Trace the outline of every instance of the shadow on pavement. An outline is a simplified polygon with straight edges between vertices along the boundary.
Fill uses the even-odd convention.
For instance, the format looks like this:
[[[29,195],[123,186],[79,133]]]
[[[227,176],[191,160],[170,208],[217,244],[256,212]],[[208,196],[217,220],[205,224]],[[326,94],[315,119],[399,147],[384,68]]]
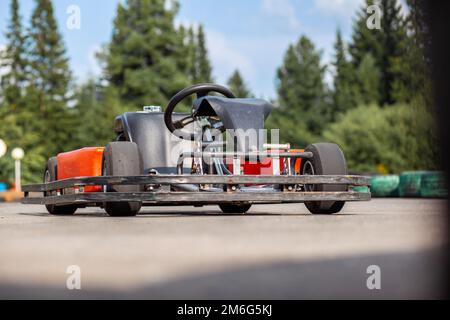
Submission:
[[[219,211],[210,210],[212,211],[203,211],[201,212],[189,211],[174,213],[167,211],[158,211],[146,212],[144,211],[135,217],[125,217],[126,219],[165,218],[192,217],[257,217],[262,216],[271,217],[275,216],[278,217],[287,216],[291,217],[295,216],[312,217],[313,215],[306,213],[301,213],[297,214],[289,213],[285,214],[281,213],[258,213],[258,212],[243,214],[224,214]],[[98,212],[78,212],[72,216],[53,216],[43,212],[38,212],[34,213],[18,213],[18,215],[48,218],[52,218],[59,217],[72,219],[81,218],[96,218],[103,217],[111,219],[125,219],[123,218],[111,218],[106,213]],[[338,216],[352,216],[355,214],[339,214]]]
[[[126,291],[104,290],[93,290],[69,291],[64,288],[33,286],[22,286],[4,283],[0,285],[0,299],[7,299],[433,299],[445,297],[445,287],[443,250],[431,250],[422,252],[340,258],[305,262],[296,262],[286,261],[275,263],[233,268],[223,272],[205,273],[200,272],[190,276]],[[367,267],[375,264],[381,268],[381,290],[369,290],[366,285],[368,276]]]

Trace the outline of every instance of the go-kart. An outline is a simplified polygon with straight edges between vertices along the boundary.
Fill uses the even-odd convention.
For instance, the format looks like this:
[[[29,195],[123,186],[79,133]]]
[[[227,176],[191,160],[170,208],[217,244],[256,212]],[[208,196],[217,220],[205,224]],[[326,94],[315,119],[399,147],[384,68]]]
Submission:
[[[49,159],[45,168],[43,184],[29,185],[23,187],[24,194],[23,203],[45,205],[49,213],[55,215],[73,215],[77,209],[92,206],[102,207],[111,216],[134,216],[138,214],[142,206],[195,206],[218,205],[225,214],[244,214],[255,204],[304,203],[312,214],[334,214],[340,212],[347,201],[368,201],[371,197],[370,192],[356,192],[353,187],[370,185],[369,177],[348,175],[345,157],[338,145],[327,143],[312,144],[304,149],[292,149],[289,144],[281,144],[273,138],[269,143],[264,123],[273,107],[269,102],[259,99],[238,99],[225,87],[213,84],[198,84],[182,90],[171,99],[163,113],[160,107],[145,107],[144,111],[124,113],[115,119],[114,128],[117,138],[105,147],[86,148],[60,154]],[[193,104],[191,113],[173,113],[177,106],[184,101],[189,101]],[[197,97],[192,101],[194,93]]]

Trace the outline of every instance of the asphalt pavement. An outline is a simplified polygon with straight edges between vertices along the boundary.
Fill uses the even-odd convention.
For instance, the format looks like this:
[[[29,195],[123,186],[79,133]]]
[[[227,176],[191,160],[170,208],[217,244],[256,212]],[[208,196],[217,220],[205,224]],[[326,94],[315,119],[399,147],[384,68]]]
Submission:
[[[99,209],[81,209],[74,217],[54,217],[47,214],[44,207],[0,203],[0,298],[39,299],[99,298],[152,299],[326,299],[355,298],[362,299],[439,298],[444,296],[443,286],[446,282],[444,255],[447,237],[445,202],[441,200],[407,199],[377,199],[370,202],[348,204],[341,214],[333,216],[313,216],[300,204],[254,206],[246,216],[223,216],[217,207],[194,208],[186,207],[179,208],[167,207],[144,208],[142,214],[135,218],[109,218]],[[374,266],[379,268],[379,289],[369,290],[367,284]],[[68,290],[66,280],[76,274],[81,290]]]

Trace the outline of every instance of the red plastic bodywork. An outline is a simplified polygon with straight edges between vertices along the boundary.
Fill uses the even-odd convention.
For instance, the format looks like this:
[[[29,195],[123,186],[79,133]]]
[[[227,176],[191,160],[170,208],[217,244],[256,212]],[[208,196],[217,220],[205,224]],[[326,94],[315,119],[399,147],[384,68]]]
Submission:
[[[272,175],[273,173],[273,159],[269,158],[266,158],[259,162],[254,162],[246,161],[241,163],[241,172],[245,175]],[[229,162],[228,167],[231,172],[233,172],[233,166],[232,161],[227,161]],[[283,159],[280,159],[280,168],[281,172],[284,168],[283,161]]]
[[[273,158],[266,158],[261,161],[256,163],[247,161],[241,164],[241,170],[244,175],[273,175]],[[295,172],[300,175],[301,159],[297,159],[295,163]],[[293,153],[304,152],[304,149],[292,149],[287,152]],[[280,171],[284,171],[284,158],[280,158]],[[231,172],[233,172],[233,166],[232,161],[228,161],[228,167]],[[284,152],[282,149],[278,152]]]
[[[102,159],[104,151],[104,147],[89,147],[69,152],[58,154],[57,159],[57,180],[61,180],[70,178],[79,177],[102,176]],[[101,186],[86,186],[83,192],[101,192],[102,190]]]

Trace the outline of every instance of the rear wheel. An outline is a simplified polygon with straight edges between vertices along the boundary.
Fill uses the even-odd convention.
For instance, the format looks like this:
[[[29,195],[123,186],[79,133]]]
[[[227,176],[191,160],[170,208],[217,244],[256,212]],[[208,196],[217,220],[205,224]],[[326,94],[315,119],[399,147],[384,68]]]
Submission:
[[[301,168],[301,175],[347,175],[347,167],[345,158],[343,152],[337,144],[324,143],[308,146],[304,151],[313,153],[313,157],[314,158],[302,161]],[[313,202],[304,202],[309,211],[314,214],[334,214],[340,212],[346,203],[342,201],[317,201]],[[348,191],[348,187],[345,185],[305,185],[305,191],[309,192],[313,191],[324,192],[343,192]]]
[[[57,215],[61,216],[68,215],[72,215],[77,211],[77,206],[71,205],[60,206],[54,205],[46,205],[47,211],[52,215]],[[52,182],[57,180],[57,157],[53,157],[48,160],[45,170],[44,177],[44,183]],[[56,196],[56,191],[49,191],[44,193],[45,196]]]
[[[139,152],[138,147],[135,143],[129,142],[112,142],[106,146],[103,158],[103,176],[135,176],[142,175],[143,171],[141,158]],[[141,202],[104,202],[104,208],[108,215],[115,217],[125,217],[136,216],[139,212],[141,208]],[[109,192],[134,193],[143,191],[143,186],[133,185],[126,186],[119,185],[107,187],[106,191]]]
[[[243,214],[247,213],[250,209],[252,205],[250,204],[237,204],[239,205],[231,204],[220,204],[219,206],[223,213],[228,214]]]

